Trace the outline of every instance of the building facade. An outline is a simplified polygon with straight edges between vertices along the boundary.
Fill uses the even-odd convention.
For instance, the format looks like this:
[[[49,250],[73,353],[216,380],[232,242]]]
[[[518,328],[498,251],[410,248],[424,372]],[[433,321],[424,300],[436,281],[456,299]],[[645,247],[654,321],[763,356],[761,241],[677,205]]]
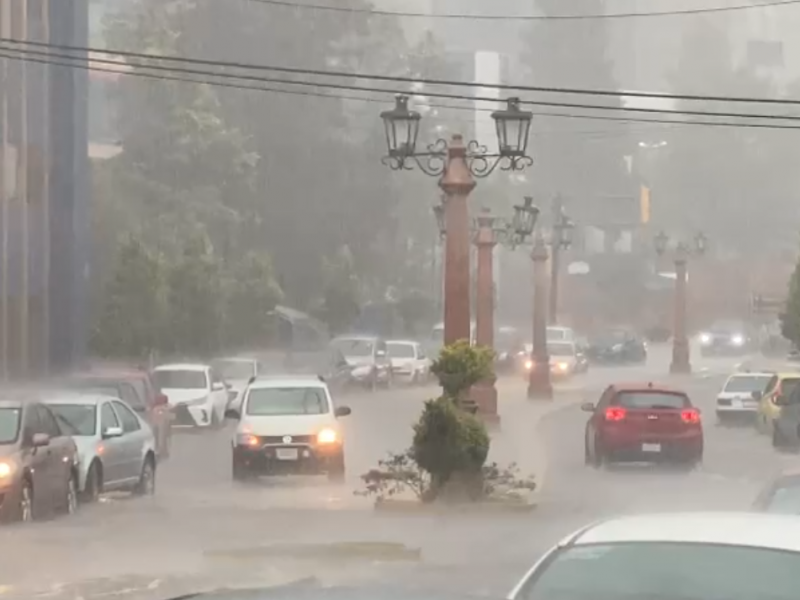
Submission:
[[[86,293],[88,285],[88,243],[87,70],[53,64],[64,59],[63,52],[51,47],[50,56],[32,53],[43,48],[8,44],[0,59],[4,85],[0,86],[0,180],[0,358],[0,378],[22,379],[73,366],[85,353],[87,336]],[[87,0],[0,0],[0,29],[3,38],[66,46],[87,46]]]

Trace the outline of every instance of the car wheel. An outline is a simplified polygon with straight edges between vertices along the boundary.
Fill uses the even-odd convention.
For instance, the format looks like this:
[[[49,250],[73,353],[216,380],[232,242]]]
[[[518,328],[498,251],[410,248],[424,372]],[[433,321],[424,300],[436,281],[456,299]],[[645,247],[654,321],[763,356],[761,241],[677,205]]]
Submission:
[[[245,465],[235,458],[232,461],[232,477],[234,481],[241,482],[247,481],[252,479],[252,473],[250,469]]]
[[[66,487],[64,503],[64,511],[66,515],[71,515],[77,512],[78,506],[78,485],[76,476],[73,472],[70,476]]]
[[[148,454],[145,459],[142,468],[139,480],[134,491],[135,495],[146,496],[150,496],[155,493],[156,479],[155,461],[152,454]]]
[[[34,491],[31,481],[25,477],[20,493],[19,502],[17,510],[17,521],[24,523],[28,523],[34,521],[34,504],[33,500],[34,496]]]
[[[81,501],[87,503],[92,503],[97,501],[102,489],[102,469],[96,459],[91,465],[87,474],[86,481],[81,496]]]
[[[345,481],[346,471],[344,453],[342,452],[339,456],[335,457],[331,462],[328,473],[328,481],[335,483],[342,483]]]

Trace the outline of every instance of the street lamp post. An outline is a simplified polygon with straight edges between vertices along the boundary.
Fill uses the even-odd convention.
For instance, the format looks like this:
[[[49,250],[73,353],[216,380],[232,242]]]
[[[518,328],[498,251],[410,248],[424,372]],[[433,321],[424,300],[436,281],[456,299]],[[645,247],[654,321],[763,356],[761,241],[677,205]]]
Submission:
[[[534,295],[533,308],[533,344],[527,394],[529,399],[552,399],[553,392],[550,375],[550,367],[547,346],[547,296],[548,276],[546,267],[549,256],[546,242],[539,232],[535,238],[531,254],[531,258],[533,262]]]
[[[558,323],[558,306],[561,250],[568,250],[572,243],[572,235],[574,228],[574,224],[566,214],[562,201],[558,196],[554,203],[554,212],[553,235],[551,242],[552,255],[551,260],[551,279],[548,316],[551,326]]]
[[[473,140],[465,144],[462,135],[453,135],[450,141],[440,139],[428,145],[426,151],[417,151],[417,140],[421,115],[409,109],[407,95],[397,95],[394,109],[380,113],[385,129],[388,153],[381,161],[394,170],[411,170],[414,163],[426,174],[439,178],[439,185],[446,197],[442,214],[445,232],[444,343],[449,344],[462,339],[470,340],[470,233],[467,198],[476,185],[475,178],[488,177],[499,165],[501,170],[512,171],[520,170],[533,164],[532,158],[526,154],[532,113],[521,109],[519,98],[508,99],[506,109],[493,112],[491,117],[495,120],[499,151],[491,154],[486,147]]]
[[[687,263],[692,256],[698,256],[705,253],[707,245],[707,240],[703,233],[697,234],[692,243],[681,241],[671,244],[668,235],[661,231],[655,238],[655,249],[660,257],[671,252],[675,268],[675,278],[672,361],[670,367],[670,372],[674,374],[691,374],[690,349],[687,332]]]
[[[494,288],[493,253],[495,246],[499,243],[513,248],[522,243],[532,234],[539,211],[533,204],[532,197],[526,197],[524,204],[515,206],[513,219],[508,221],[495,217],[487,208],[475,219],[474,234],[474,242],[477,248],[476,304],[476,345],[494,349]],[[477,414],[487,422],[493,424],[499,424],[499,417],[497,409],[497,391],[495,387],[496,378],[494,376],[475,385],[471,392],[471,398],[476,404]]]

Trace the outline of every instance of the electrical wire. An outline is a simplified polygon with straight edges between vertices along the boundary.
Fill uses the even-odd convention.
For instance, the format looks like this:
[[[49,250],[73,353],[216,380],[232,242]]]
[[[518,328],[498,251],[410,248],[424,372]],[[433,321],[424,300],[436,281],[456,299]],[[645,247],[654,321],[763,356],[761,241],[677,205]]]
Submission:
[[[443,14],[431,14],[420,12],[409,12],[363,9],[348,7],[298,3],[285,0],[248,0],[255,3],[290,8],[308,10],[381,16],[416,18],[425,18],[479,21],[558,21],[581,20],[604,20],[699,15],[734,12],[765,8],[800,4],[800,0],[777,0],[756,4],[737,5],[668,11],[614,13],[605,14],[569,15],[523,15],[519,16],[505,15]]]
[[[682,94],[613,90],[532,86],[436,79],[401,76],[355,73],[342,71],[291,67],[276,65],[267,65],[153,54],[119,50],[57,44],[0,37],[0,43],[4,43],[77,53],[98,53],[115,55],[120,57],[169,62],[253,71],[272,71],[283,73],[309,76],[332,77],[424,85],[494,89],[506,91],[598,96],[690,101],[788,105],[800,105],[800,99],[788,99]]]
[[[139,65],[114,59],[91,58],[86,55],[74,56],[25,49],[15,51],[39,56],[64,58],[77,61],[89,61],[123,67],[144,66],[149,69],[159,71],[217,77],[227,79],[251,81],[339,90],[389,94],[406,94],[443,99],[484,102],[496,104],[500,99],[490,97],[468,96],[458,94],[435,92],[415,93],[402,90],[370,87],[314,81],[303,81],[281,78],[270,78],[252,75],[237,74],[221,71],[217,72],[160,65]],[[766,120],[791,121],[800,121],[800,116],[712,111],[681,110],[639,107],[611,106],[522,99],[522,104],[555,108],[608,111],[617,111],[652,114]],[[147,55],[149,60],[159,60],[155,55]],[[0,49],[4,42],[0,38]]]
[[[323,98],[360,100],[378,102],[378,98],[350,97],[328,94],[237,84],[177,77],[173,75],[146,73],[137,69],[144,69],[191,74],[229,79],[242,79],[294,85],[307,85],[323,88],[343,89],[391,94],[392,90],[311,82],[303,82],[244,76],[155,65],[140,65],[107,59],[67,56],[44,52],[38,52],[4,48],[0,45],[1,56],[8,59],[57,66],[141,77],[159,80],[174,81],[256,91],[319,97]],[[617,117],[557,112],[537,112],[535,116],[574,119],[582,119],[608,121],[624,123],[646,123],[666,125],[678,125],[768,129],[800,129],[800,126],[762,123],[665,119],[645,119],[630,117]],[[448,94],[426,94],[423,96],[443,97],[455,100],[497,102],[496,98],[478,98]],[[135,69],[131,71],[121,71],[117,69],[102,69],[89,63],[109,64]],[[489,110],[469,107],[442,106],[446,108],[470,110]],[[78,62],[53,61],[54,57]],[[759,115],[741,115],[753,118],[765,118]],[[25,54],[41,55],[41,58],[33,58]],[[786,118],[800,120],[800,117],[784,117]],[[672,114],[683,114],[672,110]],[[9,50],[17,55],[8,54]],[[593,106],[589,108],[604,108]]]

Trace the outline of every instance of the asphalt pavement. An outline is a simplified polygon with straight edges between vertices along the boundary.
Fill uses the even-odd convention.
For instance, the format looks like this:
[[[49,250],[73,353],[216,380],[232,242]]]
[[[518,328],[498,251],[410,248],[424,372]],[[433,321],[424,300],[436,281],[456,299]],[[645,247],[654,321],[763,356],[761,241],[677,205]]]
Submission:
[[[798,463],[797,457],[774,454],[768,440],[747,428],[721,428],[713,422],[713,400],[722,380],[742,359],[695,359],[695,372],[692,376],[668,377],[669,348],[654,346],[646,366],[594,368],[587,374],[558,385],[553,401],[527,401],[523,380],[509,377],[499,381],[501,429],[493,433],[492,459],[502,463],[517,462],[524,473],[534,475],[541,485],[539,507],[533,512],[492,515],[376,514],[370,501],[355,495],[360,475],[389,451],[402,451],[411,439],[411,428],[425,400],[437,395],[434,387],[352,394],[338,399],[354,411],[344,422],[348,476],[345,484],[332,484],[323,478],[283,478],[242,485],[230,480],[230,443],[232,426],[218,432],[176,433],[171,459],[159,467],[156,496],[148,498],[109,497],[69,518],[4,529],[0,557],[0,598],[167,598],[181,593],[223,586],[275,584],[313,575],[327,584],[371,581],[502,596],[531,563],[553,543],[581,525],[614,514],[644,511],[748,507],[758,488],[774,471]],[[583,432],[587,416],[579,410],[580,401],[595,400],[609,382],[634,380],[667,381],[686,389],[703,412],[707,447],[703,465],[691,473],[639,466],[594,471],[583,464]]]

